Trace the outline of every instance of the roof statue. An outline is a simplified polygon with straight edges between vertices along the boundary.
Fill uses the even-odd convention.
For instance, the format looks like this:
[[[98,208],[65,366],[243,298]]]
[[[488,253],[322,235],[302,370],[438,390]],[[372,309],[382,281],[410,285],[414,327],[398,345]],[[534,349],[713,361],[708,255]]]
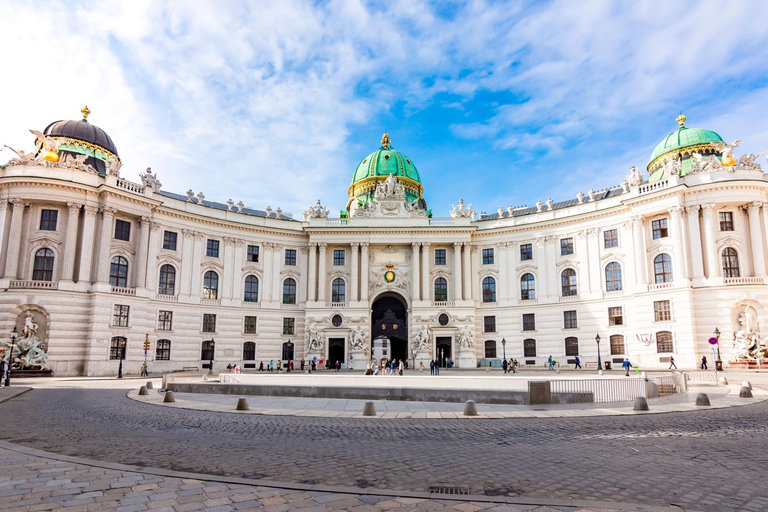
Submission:
[[[627,181],[630,186],[637,186],[641,185],[644,181],[643,177],[641,173],[635,166],[631,166],[630,173],[627,177]]]
[[[471,202],[465,207],[463,197],[459,202],[459,206],[452,205],[452,209],[450,212],[451,218],[470,218],[474,219],[477,213],[471,209]]]
[[[157,178],[157,173],[153,174],[149,166],[144,173],[139,173],[139,176],[144,187],[151,187],[155,192],[161,189],[162,184]]]
[[[710,145],[718,151],[721,155],[721,162],[723,166],[727,167],[731,167],[735,165],[736,161],[733,156],[733,152],[734,148],[738,146],[742,141],[738,140],[729,145],[724,142],[711,142]]]

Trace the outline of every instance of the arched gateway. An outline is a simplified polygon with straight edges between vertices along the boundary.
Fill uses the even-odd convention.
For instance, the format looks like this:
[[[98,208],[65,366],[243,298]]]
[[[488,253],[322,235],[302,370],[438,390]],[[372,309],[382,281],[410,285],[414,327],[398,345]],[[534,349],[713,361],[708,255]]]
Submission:
[[[379,297],[372,305],[371,326],[372,340],[383,337],[389,338],[390,346],[389,351],[383,354],[386,358],[406,361],[409,356],[408,345],[407,308],[405,301],[398,294],[386,294]]]

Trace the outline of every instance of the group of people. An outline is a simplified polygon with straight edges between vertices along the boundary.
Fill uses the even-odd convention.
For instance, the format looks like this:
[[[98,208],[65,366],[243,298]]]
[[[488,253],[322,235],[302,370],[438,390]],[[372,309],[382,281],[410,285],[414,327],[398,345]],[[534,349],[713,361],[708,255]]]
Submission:
[[[513,358],[509,358],[509,360],[505,359],[502,360],[502,366],[505,374],[508,373],[516,373],[518,368],[518,361]]]
[[[398,375],[402,376],[404,374],[404,370],[408,370],[408,364],[407,360],[382,360],[381,366],[378,365],[375,359],[366,365],[366,370],[365,375]]]

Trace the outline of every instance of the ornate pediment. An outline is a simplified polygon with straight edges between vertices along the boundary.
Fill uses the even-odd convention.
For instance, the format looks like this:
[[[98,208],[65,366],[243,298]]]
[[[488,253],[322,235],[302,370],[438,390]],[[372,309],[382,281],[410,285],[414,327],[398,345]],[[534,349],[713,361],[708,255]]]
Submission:
[[[42,235],[29,240],[32,248],[32,249],[36,249],[40,247],[56,247],[61,245],[61,242],[53,238],[46,235]]]

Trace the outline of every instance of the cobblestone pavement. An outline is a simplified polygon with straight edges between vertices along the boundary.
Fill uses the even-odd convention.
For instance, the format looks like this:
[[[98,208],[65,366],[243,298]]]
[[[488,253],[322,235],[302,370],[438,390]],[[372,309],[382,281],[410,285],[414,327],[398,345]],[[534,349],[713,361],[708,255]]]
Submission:
[[[673,505],[695,510],[766,510],[768,503],[758,475],[765,474],[768,452],[753,447],[763,445],[768,434],[768,404],[678,414],[584,418],[491,420],[464,421],[460,420],[370,420],[250,416],[163,408],[127,400],[124,389],[37,389],[0,404],[0,439],[43,450],[93,459],[149,467],[286,482],[396,491],[427,491],[428,487],[441,484],[467,487],[475,495],[610,502],[646,504],[652,506]]]

